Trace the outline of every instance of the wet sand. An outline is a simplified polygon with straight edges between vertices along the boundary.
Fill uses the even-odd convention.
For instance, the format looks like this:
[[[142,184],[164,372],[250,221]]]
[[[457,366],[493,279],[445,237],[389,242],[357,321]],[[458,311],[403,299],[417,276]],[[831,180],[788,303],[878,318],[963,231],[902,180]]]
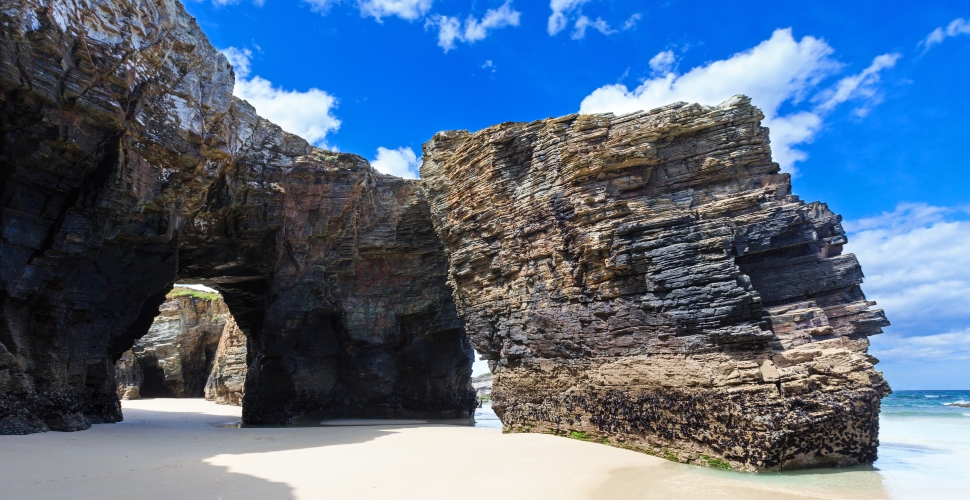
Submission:
[[[503,434],[497,429],[404,422],[369,422],[365,425],[279,428],[238,428],[220,425],[239,421],[240,409],[195,399],[157,399],[124,402],[125,421],[74,433],[53,432],[24,436],[0,436],[0,490],[3,498],[31,499],[64,498],[134,499],[177,498],[343,499],[398,498],[443,499],[604,499],[699,498],[708,499],[887,498],[878,476],[866,471],[817,472],[818,477],[833,479],[794,485],[761,480],[750,475],[680,465],[630,451],[548,435]]]

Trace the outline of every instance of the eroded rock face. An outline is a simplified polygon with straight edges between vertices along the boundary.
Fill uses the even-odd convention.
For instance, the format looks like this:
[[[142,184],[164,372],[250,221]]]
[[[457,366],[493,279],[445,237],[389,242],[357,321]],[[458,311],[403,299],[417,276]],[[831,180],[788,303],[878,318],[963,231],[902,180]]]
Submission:
[[[117,393],[120,400],[133,400],[141,398],[141,389],[144,379],[144,375],[140,365],[133,352],[130,350],[124,352],[115,364],[115,379],[117,387]]]
[[[140,379],[138,395],[142,397],[171,397],[178,398],[201,397],[216,357],[216,351],[231,316],[225,303],[217,294],[196,292],[176,287],[159,309],[159,313],[146,335],[136,340],[131,352],[137,362],[140,377],[128,375],[123,369],[129,367],[124,354],[117,364],[115,372],[121,398],[122,380]],[[244,357],[242,369],[246,366]]]
[[[476,133],[444,131],[424,146],[423,175],[437,230],[449,253],[454,296],[472,343],[494,367],[493,407],[509,431],[570,433],[691,463],[759,470],[868,463],[877,457],[879,404],[889,389],[867,353],[868,337],[888,324],[882,311],[870,309],[860,288],[862,273],[854,255],[840,253],[846,240],[838,218],[822,203],[804,203],[790,193],[790,180],[771,160],[767,130],[759,126],[763,115],[742,96],[714,108],[682,103],[630,115],[576,115],[534,122],[501,124]]]
[[[241,406],[244,392],[244,386],[247,370],[247,342],[245,336],[235,323],[234,319],[230,317],[225,326],[215,353],[215,358],[204,389],[204,395],[206,399],[221,404]]]
[[[323,152],[257,116],[250,105],[232,97],[233,69],[206,39],[195,22],[175,0],[11,0],[0,11],[0,241],[0,434],[77,429],[122,419],[114,378],[114,363],[148,330],[176,279],[197,278],[219,289],[249,342],[252,365],[246,381],[244,420],[280,423],[305,414],[470,416],[475,397],[469,385],[471,352],[445,282],[447,263],[418,183],[380,175],[358,156]]]

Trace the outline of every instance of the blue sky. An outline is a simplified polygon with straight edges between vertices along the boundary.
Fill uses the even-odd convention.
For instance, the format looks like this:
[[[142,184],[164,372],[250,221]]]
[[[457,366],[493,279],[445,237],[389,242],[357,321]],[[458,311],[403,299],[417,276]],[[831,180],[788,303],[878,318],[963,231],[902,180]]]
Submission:
[[[186,5],[215,45],[225,51],[237,68],[237,94],[253,103],[260,114],[322,146],[360,154],[386,172],[415,177],[422,143],[442,129],[479,129],[505,121],[527,121],[579,112],[624,112],[684,100],[715,104],[738,92],[750,95],[766,114],[776,160],[794,176],[794,192],[807,201],[822,200],[844,216],[851,240],[847,250],[858,254],[868,280],[862,289],[886,311],[893,325],[873,340],[872,353],[884,361],[879,366],[895,389],[970,389],[970,161],[965,152],[970,136],[970,9],[968,2],[774,2],[567,0],[538,1],[470,0],[186,0]]]

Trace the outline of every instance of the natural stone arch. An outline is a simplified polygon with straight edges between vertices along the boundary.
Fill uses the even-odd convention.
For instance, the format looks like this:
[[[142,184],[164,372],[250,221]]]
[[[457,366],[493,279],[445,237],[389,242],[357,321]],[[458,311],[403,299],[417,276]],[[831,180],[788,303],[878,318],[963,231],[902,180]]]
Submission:
[[[24,0],[0,13],[5,27],[0,52],[2,103],[3,278],[0,365],[0,433],[82,429],[93,423],[121,420],[111,366],[149,327],[167,293],[178,279],[191,279],[218,288],[249,340],[253,367],[244,408],[246,421],[280,423],[306,412],[352,415],[469,416],[474,399],[469,383],[471,354],[444,279],[447,263],[433,231],[419,184],[378,174],[359,156],[325,152],[257,117],[251,105],[232,97],[233,69],[212,46],[177,1],[120,2]],[[354,381],[354,372],[371,379]]]
[[[243,418],[252,423],[283,423],[307,414],[339,416],[464,416],[475,402],[469,383],[472,342],[496,369],[494,401],[507,430],[573,434],[688,462],[755,470],[863,463],[876,459],[879,400],[889,389],[866,352],[869,336],[888,323],[860,292],[861,271],[853,256],[840,254],[845,240],[838,218],[822,204],[801,203],[772,159],[761,113],[741,96],[714,107],[680,103],[627,116],[581,115],[436,135],[425,147],[422,182],[379,175],[359,156],[322,151],[260,118],[249,104],[232,97],[233,70],[176,1],[18,0],[0,12],[4,29],[0,43],[0,257],[0,434],[74,429],[122,418],[110,367],[150,325],[176,279],[205,283],[221,291],[249,342],[250,358]]]

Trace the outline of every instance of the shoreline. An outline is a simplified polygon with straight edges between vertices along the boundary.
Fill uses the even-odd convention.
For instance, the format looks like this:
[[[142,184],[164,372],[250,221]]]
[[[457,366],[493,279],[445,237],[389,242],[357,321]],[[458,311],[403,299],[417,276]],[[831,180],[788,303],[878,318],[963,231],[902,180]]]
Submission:
[[[494,499],[496,495],[508,498],[611,499],[667,497],[721,499],[845,498],[889,498],[881,482],[865,481],[834,485],[821,481],[793,485],[752,479],[753,475],[672,463],[662,459],[609,446],[541,434],[502,434],[500,429],[450,425],[396,422],[285,428],[232,428],[224,425],[239,420],[241,408],[192,399],[124,401],[125,422],[101,425],[80,433],[48,433],[23,436],[0,436],[0,484],[14,498],[170,498],[179,496],[197,498],[439,498]],[[806,476],[852,478],[858,475],[815,471]]]

